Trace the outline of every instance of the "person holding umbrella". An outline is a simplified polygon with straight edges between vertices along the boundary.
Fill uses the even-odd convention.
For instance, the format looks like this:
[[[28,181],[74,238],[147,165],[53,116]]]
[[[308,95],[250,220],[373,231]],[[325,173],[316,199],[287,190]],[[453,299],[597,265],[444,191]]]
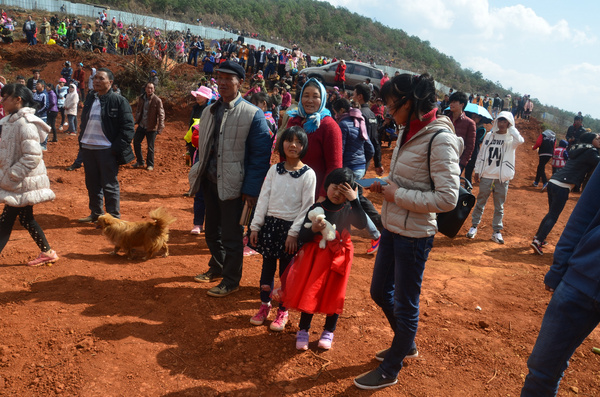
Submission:
[[[464,150],[461,155],[459,163],[461,172],[464,170],[471,157],[475,146],[476,130],[476,126],[474,121],[467,117],[464,111],[469,99],[465,93],[457,91],[452,94],[449,99],[450,105],[450,118],[452,121],[457,136],[462,138],[464,142]]]

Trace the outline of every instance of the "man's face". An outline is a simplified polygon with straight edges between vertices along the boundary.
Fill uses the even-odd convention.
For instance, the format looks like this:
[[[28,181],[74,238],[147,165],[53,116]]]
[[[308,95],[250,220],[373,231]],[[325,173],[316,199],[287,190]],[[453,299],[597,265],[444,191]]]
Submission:
[[[103,95],[107,93],[110,89],[112,85],[113,81],[109,79],[107,73],[103,71],[98,71],[94,77],[93,82],[93,88],[98,94]]]
[[[155,90],[154,84],[150,83],[148,83],[145,88],[145,91],[148,97],[152,96],[154,94]]]
[[[455,113],[464,111],[463,110],[462,105],[459,101],[455,100],[456,101],[451,101],[449,105],[450,107],[451,112]]]
[[[217,84],[219,88],[219,94],[227,101],[231,101],[237,94],[241,85],[243,80],[240,80],[238,76],[233,74],[220,72],[219,71],[217,79]]]
[[[574,127],[576,128],[580,128],[582,125],[582,120],[577,120],[575,121],[574,122]]]
[[[33,75],[34,79],[37,80],[40,78],[40,72],[34,72]]]

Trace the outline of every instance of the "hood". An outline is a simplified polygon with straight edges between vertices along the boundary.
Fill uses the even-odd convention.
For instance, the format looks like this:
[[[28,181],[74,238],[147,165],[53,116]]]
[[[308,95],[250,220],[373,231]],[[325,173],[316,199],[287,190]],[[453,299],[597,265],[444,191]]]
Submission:
[[[554,131],[548,129],[544,131],[543,130],[542,134],[544,137],[544,139],[555,140],[556,138]]]
[[[501,111],[498,115],[494,121],[493,124],[491,131],[493,133],[497,131],[498,131],[498,129],[497,122],[498,118],[504,118],[510,122],[509,131],[511,128],[515,128],[515,124],[514,117],[511,112],[505,111]]]
[[[574,145],[569,149],[568,154],[569,156],[569,160],[575,159],[580,156],[587,151],[591,149],[597,150],[596,149],[592,144],[584,143],[579,143]]]
[[[35,115],[35,109],[27,107],[23,107],[16,112],[0,120],[0,125],[3,125],[7,123],[13,123],[22,118],[25,118],[27,122],[34,124],[37,128],[40,139],[40,142],[43,142],[46,138],[51,129],[44,121]]]

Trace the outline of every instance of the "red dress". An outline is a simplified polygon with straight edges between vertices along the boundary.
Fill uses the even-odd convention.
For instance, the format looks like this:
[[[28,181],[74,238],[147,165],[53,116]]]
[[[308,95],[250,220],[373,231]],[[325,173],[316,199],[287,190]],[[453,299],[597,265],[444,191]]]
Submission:
[[[343,310],[345,295],[353,257],[353,245],[348,231],[344,229],[342,233],[336,232],[336,239],[328,242],[325,249],[319,248],[319,242],[322,238],[321,234],[315,235],[314,240],[303,245],[281,278],[282,285],[280,295],[281,301],[285,307],[298,310],[306,313],[341,314]]]

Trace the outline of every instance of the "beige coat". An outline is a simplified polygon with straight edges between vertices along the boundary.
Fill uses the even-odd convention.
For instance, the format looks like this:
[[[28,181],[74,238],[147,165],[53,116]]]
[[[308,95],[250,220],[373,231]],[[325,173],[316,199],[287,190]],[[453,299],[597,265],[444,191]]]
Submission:
[[[34,114],[35,110],[31,108],[21,108],[18,112],[0,120],[2,128],[2,134],[0,142],[0,202],[13,207],[23,207],[55,199],[55,195],[51,189],[43,159],[40,143],[45,140],[50,127]]]
[[[445,116],[439,116],[438,118],[419,131],[407,142],[395,148],[392,157],[388,179],[395,183],[400,187],[396,190],[394,203],[384,201],[381,214],[384,227],[388,230],[406,237],[417,238],[427,237],[435,234],[437,230],[436,213],[447,212],[455,207],[458,199],[458,192],[460,180],[459,158],[463,150],[463,143],[462,138],[456,136],[451,120]],[[427,162],[427,154],[429,142],[434,133],[441,129],[448,130],[452,133],[443,133],[436,136],[431,151],[431,176],[436,190],[431,189],[429,168]],[[398,142],[401,142],[403,133],[399,133]]]

